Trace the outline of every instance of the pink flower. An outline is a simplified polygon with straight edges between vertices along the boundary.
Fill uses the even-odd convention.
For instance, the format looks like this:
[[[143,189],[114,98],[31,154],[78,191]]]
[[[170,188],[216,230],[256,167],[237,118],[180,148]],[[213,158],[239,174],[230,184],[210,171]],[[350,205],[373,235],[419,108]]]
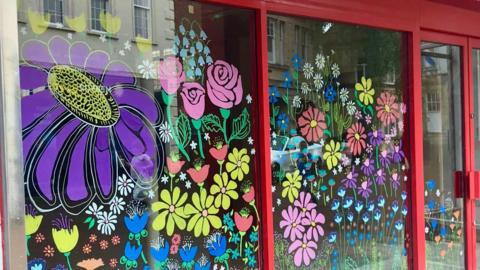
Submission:
[[[252,226],[253,220],[253,216],[249,215],[242,215],[237,212],[234,213],[234,218],[235,224],[239,232],[247,232],[250,228]]]
[[[207,68],[207,93],[211,102],[218,107],[225,109],[229,109],[241,102],[243,94],[242,80],[237,68],[226,62],[221,60],[217,60]]]
[[[347,140],[347,144],[350,148],[351,152],[355,155],[359,155],[363,152],[361,151],[366,147],[366,143],[365,141],[367,136],[365,133],[365,128],[361,125],[363,124],[356,122],[358,123],[354,123],[351,127],[347,129],[347,134],[346,138]]]
[[[302,241],[299,239],[295,241],[290,245],[288,249],[288,253],[294,253],[294,263],[298,268],[303,263],[307,266],[309,265],[312,260],[316,257],[316,253],[317,245],[314,241],[308,240],[306,236],[304,236]]]
[[[298,207],[300,209],[301,213],[300,212],[301,217],[304,217],[306,212],[315,208],[316,204],[311,202],[311,198],[312,198],[310,193],[301,191],[303,192],[300,192],[298,199],[294,201],[294,206]]]
[[[372,193],[372,189],[370,188],[372,184],[373,183],[369,180],[366,180],[362,182],[362,184],[358,187],[357,188],[358,194],[364,198],[368,198],[371,193]]]
[[[198,83],[195,82],[191,83],[184,83],[180,93],[182,97],[184,108],[187,114],[193,119],[197,120],[203,116],[205,108],[205,89]]]
[[[298,119],[298,125],[303,136],[309,142],[318,142],[323,135],[323,131],[327,128],[325,121],[325,115],[316,108],[309,106],[309,108],[305,111],[302,114]]]
[[[228,145],[226,144],[222,146],[213,147],[209,149],[209,153],[211,154],[214,159],[221,161],[225,160],[228,150]]]
[[[249,187],[247,192],[244,194],[243,194],[242,198],[243,198],[245,202],[250,203],[255,200],[255,191],[253,186]]]
[[[377,117],[381,120],[384,125],[388,125],[395,122],[399,117],[400,116],[399,109],[399,104],[395,102],[396,100],[396,96],[391,94],[388,92],[383,92],[377,99],[377,104],[376,108],[377,112]]]
[[[185,80],[185,75],[183,71],[183,67],[178,58],[171,56],[160,62],[158,69],[158,75],[160,83],[164,91],[169,95],[174,94]]]
[[[169,157],[167,157],[167,164],[168,172],[173,175],[177,174],[181,169],[185,162],[186,161],[176,160],[175,161]]]
[[[203,183],[206,179],[208,175],[210,165],[208,164],[205,165],[200,167],[201,166],[196,166],[193,168],[189,168],[187,171],[187,172],[195,183],[196,183],[200,186],[203,186]]]
[[[319,213],[317,213],[316,209],[312,209],[312,211],[306,213],[305,217],[302,221],[302,225],[307,226],[308,226],[307,229],[306,236],[308,240],[312,240],[312,236],[315,241],[318,241],[320,236],[324,236],[324,231],[320,224],[324,224],[325,220],[325,218],[323,214]]]
[[[284,234],[284,238],[290,238],[291,241],[302,238],[305,229],[301,224],[301,216],[299,212],[298,208],[295,208],[290,205],[289,204],[288,208],[283,210],[282,213],[283,220],[281,221],[280,222],[280,228],[285,228]]]

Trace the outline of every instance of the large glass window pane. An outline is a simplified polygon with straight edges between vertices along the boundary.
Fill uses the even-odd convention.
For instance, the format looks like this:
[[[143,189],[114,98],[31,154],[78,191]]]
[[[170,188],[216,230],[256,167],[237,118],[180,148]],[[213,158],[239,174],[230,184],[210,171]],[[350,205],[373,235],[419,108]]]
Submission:
[[[423,131],[424,159],[425,199],[425,227],[427,268],[438,269],[448,269],[463,268],[464,258],[463,199],[456,198],[454,172],[463,170],[462,103],[461,72],[461,64],[460,47],[434,43],[425,42],[421,44],[422,62]],[[460,178],[456,180],[461,184]]]
[[[405,131],[407,127],[405,98],[406,82],[403,62],[406,57],[403,53],[403,37],[401,33],[343,24],[332,23],[285,16],[275,16],[278,22],[284,23],[285,39],[283,52],[288,67],[269,65],[269,100],[270,104],[272,179],[274,215],[275,259],[276,269],[407,269],[406,220],[409,211],[408,170],[404,147],[406,138]]]
[[[134,1],[137,6],[148,7],[155,16],[156,30],[140,37],[135,36],[135,15],[133,1],[92,1],[75,1],[71,16],[64,22],[75,32],[43,27],[43,13],[31,10],[28,24],[20,24],[19,39],[21,61],[19,65],[21,91],[26,214],[26,238],[28,249],[28,269],[256,269],[261,265],[259,240],[260,226],[257,187],[257,92],[256,64],[255,31],[255,13],[250,10],[211,5],[185,0]],[[103,32],[93,33],[88,27],[89,8],[94,19],[92,27]]]

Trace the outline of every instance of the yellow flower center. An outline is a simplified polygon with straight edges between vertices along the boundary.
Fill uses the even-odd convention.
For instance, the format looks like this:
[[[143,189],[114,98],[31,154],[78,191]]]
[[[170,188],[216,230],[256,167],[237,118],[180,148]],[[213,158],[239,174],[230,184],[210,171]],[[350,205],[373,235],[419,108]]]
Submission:
[[[57,65],[50,69],[48,76],[48,85],[54,97],[73,114],[84,121],[93,125],[100,126],[110,126],[115,124],[118,120],[120,116],[118,105],[111,95],[97,78],[80,69],[64,65]]]
[[[296,228],[297,226],[296,222],[295,224],[294,222],[292,225],[293,228]]]
[[[305,250],[307,246],[304,242],[302,245],[303,250],[304,248]]]
[[[202,212],[202,216],[205,217],[209,216],[208,215],[208,212],[205,208]]]
[[[310,122],[310,126],[311,128],[315,128],[318,124],[319,123],[315,120],[313,120]]]
[[[390,112],[391,110],[390,106],[389,105],[385,105],[384,108],[386,112]]]
[[[357,133],[356,132],[354,136],[356,140],[360,140],[360,136],[358,132]]]
[[[305,208],[306,207],[302,208],[302,212],[306,212],[308,210]]]
[[[317,226],[315,225],[317,224],[313,221],[311,221],[310,225],[313,227]]]

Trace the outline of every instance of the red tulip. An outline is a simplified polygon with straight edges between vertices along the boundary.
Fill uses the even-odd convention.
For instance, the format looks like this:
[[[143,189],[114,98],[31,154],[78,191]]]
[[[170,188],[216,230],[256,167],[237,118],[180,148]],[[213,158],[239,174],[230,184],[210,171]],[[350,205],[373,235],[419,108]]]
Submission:
[[[255,197],[255,191],[253,186],[251,186],[248,191],[244,194],[243,194],[242,198],[248,203],[252,203],[250,202],[254,201]]]
[[[208,164],[201,167],[200,166],[193,168],[188,169],[187,172],[190,176],[194,182],[200,185],[203,185],[203,183],[206,179],[208,175],[210,164],[209,166]]]
[[[249,230],[252,225],[253,221],[253,216],[249,215],[245,216],[240,215],[238,212],[235,212],[234,215],[234,220],[237,227],[239,231],[244,233]]]
[[[227,156],[228,149],[228,145],[226,144],[222,146],[220,147],[222,148],[214,147],[209,149],[209,153],[211,154],[214,159],[219,160],[225,160],[226,154]]]
[[[167,157],[167,166],[169,173],[174,175],[178,173],[181,169],[185,162],[186,161],[177,160],[179,161],[174,161],[169,157]]]

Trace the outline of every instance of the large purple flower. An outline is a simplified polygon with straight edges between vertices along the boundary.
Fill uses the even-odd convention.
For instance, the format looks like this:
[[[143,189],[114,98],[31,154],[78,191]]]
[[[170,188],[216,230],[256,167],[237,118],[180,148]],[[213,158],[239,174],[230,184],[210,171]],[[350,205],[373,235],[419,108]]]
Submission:
[[[111,60],[107,52],[91,49],[86,43],[80,42],[71,43],[58,36],[52,38],[47,44],[37,40],[31,40],[24,43],[22,47],[23,62],[20,66],[20,83],[23,94],[22,107],[23,149],[24,153],[26,189],[33,203],[42,211],[50,211],[61,206],[70,213],[75,214],[80,212],[96,197],[107,203],[116,193],[116,186],[120,165],[128,172],[135,172],[142,177],[142,185],[155,183],[163,165],[162,150],[153,127],[162,120],[161,112],[152,95],[136,86],[136,80],[127,65],[119,61]],[[147,178],[143,167],[139,173],[131,162],[136,157],[147,155],[151,159],[153,168]]]

